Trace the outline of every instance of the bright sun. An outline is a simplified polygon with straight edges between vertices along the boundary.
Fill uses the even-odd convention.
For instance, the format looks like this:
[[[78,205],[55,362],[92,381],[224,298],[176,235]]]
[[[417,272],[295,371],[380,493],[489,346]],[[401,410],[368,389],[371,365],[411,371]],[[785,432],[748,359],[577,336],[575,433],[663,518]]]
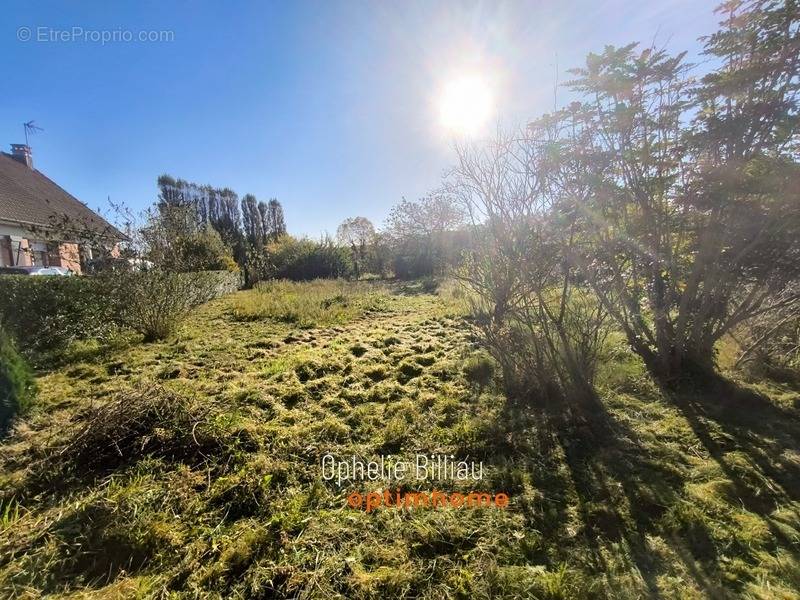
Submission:
[[[467,75],[452,80],[444,86],[440,99],[440,114],[442,123],[447,130],[458,135],[473,135],[486,125],[491,115],[493,107],[493,99],[487,81],[476,75]]]

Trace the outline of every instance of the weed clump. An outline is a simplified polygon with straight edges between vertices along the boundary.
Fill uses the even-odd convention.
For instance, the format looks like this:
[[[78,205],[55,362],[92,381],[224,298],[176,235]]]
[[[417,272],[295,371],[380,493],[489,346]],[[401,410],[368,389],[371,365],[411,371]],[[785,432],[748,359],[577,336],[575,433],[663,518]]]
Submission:
[[[365,371],[365,375],[371,380],[375,382],[381,381],[387,378],[388,374],[386,368],[382,365],[375,365]]]
[[[419,376],[423,372],[423,368],[415,362],[408,360],[404,360],[399,366],[397,380],[401,383],[405,383]]]
[[[358,343],[351,346],[350,351],[355,357],[359,358],[367,353],[368,349],[363,345]]]
[[[399,337],[395,336],[386,336],[382,341],[383,345],[387,348],[401,343],[403,341]]]
[[[409,428],[405,419],[398,415],[391,418],[387,423],[383,433],[383,439],[381,449],[387,452],[395,452],[399,450],[404,442],[407,438],[409,432]]]
[[[469,357],[466,361],[463,368],[464,375],[468,381],[482,388],[488,385],[491,381],[494,374],[494,368],[495,364],[492,358],[488,354],[481,352]]]

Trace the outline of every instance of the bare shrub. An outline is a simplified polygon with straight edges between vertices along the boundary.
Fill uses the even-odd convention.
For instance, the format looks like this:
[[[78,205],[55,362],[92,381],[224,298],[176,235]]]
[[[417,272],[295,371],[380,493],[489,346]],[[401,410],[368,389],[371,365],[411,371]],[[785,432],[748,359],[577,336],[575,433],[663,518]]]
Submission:
[[[575,209],[576,197],[562,194],[553,184],[550,165],[551,150],[546,131],[497,138],[493,144],[483,148],[460,148],[459,163],[450,178],[449,189],[465,206],[472,220],[474,237],[472,254],[461,273],[461,279],[472,289],[477,322],[487,348],[501,366],[507,391],[514,397],[539,400],[569,398],[581,404],[594,399],[592,384],[598,352],[605,336],[605,311],[587,292],[571,260],[579,239],[577,232],[579,215]]]
[[[800,381],[800,316],[798,310],[800,298],[776,311],[768,311],[750,320],[735,336],[742,348],[734,366],[753,376],[766,376],[781,380]],[[787,289],[784,295],[797,296],[797,284]],[[774,299],[773,303],[778,303],[781,299]]]

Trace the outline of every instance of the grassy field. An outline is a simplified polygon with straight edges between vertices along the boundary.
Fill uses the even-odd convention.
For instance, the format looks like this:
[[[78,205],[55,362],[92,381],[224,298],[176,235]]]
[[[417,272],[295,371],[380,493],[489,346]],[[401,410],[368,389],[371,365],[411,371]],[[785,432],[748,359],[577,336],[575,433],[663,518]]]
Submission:
[[[748,384],[757,395],[732,387],[714,393],[665,397],[619,340],[607,347],[597,385],[606,413],[594,426],[556,424],[533,410],[509,406],[478,343],[462,301],[451,285],[432,293],[429,285],[320,283],[276,284],[215,300],[195,311],[175,338],[163,343],[136,344],[91,356],[40,376],[38,408],[0,447],[0,597],[123,598],[127,597],[322,598],[797,598],[800,588],[800,392],[764,381]],[[347,506],[349,492],[383,489],[382,481],[342,486],[322,480],[320,462],[326,452],[340,457],[389,455],[410,461],[416,453],[444,453],[485,463],[482,482],[440,485],[449,492],[477,489],[510,495],[508,508],[380,509],[368,513]],[[411,491],[434,486],[408,484]]]

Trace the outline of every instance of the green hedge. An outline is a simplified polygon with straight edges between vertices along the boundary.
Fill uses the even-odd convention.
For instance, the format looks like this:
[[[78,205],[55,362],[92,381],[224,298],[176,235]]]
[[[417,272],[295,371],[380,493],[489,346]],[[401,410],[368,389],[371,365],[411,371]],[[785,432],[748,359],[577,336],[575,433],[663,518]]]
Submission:
[[[26,355],[40,359],[54,356],[62,352],[73,342],[78,340],[95,339],[101,342],[107,341],[122,327],[140,331],[147,338],[154,339],[173,332],[175,323],[164,326],[165,320],[182,318],[189,309],[213,298],[234,291],[240,287],[240,274],[221,271],[176,274],[156,271],[142,273],[113,273],[92,277],[58,277],[0,276],[0,319]],[[142,330],[147,325],[141,319],[162,320],[156,327],[160,331]]]
[[[32,354],[41,354],[61,351],[75,340],[93,338],[102,340],[111,334],[117,306],[109,302],[108,281],[104,278],[13,276],[0,276],[0,318],[23,351]]]
[[[35,382],[31,371],[17,351],[12,339],[0,325],[0,436],[5,432],[16,414],[25,412],[32,400],[35,392]]]

